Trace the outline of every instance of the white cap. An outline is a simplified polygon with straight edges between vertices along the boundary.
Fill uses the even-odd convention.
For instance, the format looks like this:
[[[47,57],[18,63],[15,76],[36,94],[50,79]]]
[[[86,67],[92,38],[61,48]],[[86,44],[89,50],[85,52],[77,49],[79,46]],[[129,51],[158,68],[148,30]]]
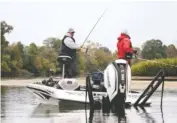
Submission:
[[[128,31],[129,30],[126,29],[122,30],[121,34],[122,33],[128,35],[129,35]]]
[[[69,28],[68,31],[69,32],[75,32],[73,28]]]

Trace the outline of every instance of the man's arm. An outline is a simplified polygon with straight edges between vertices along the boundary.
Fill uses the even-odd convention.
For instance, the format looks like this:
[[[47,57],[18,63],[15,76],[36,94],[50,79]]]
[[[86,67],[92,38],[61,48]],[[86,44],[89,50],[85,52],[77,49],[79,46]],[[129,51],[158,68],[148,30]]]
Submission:
[[[64,41],[65,45],[70,48],[73,49],[79,49],[81,47],[79,45],[74,42],[71,38],[67,37]]]

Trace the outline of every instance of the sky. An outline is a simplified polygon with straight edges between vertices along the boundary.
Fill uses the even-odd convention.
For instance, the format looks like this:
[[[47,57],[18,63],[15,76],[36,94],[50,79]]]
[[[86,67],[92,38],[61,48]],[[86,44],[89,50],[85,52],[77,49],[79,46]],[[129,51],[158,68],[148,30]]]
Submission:
[[[15,28],[10,34],[6,35],[8,42],[13,43],[19,41],[26,45],[28,45],[33,42],[42,47],[44,39],[51,37],[56,37],[62,39],[64,35],[70,27],[74,28],[76,32],[75,35],[76,42],[81,45],[100,16],[101,16],[107,7],[107,10],[105,14],[101,19],[89,37],[88,40],[99,43],[107,47],[112,51],[116,50],[117,37],[119,36],[122,30],[127,29],[130,35],[133,46],[139,47],[141,48],[143,43],[148,40],[153,39],[160,39],[165,45],[174,44],[177,46],[177,1],[173,1],[169,2],[165,1],[160,1],[152,2],[154,1],[122,0],[60,0],[56,1],[52,0],[35,0],[37,1],[31,0],[22,1],[10,0],[0,0],[0,21],[4,20]]]

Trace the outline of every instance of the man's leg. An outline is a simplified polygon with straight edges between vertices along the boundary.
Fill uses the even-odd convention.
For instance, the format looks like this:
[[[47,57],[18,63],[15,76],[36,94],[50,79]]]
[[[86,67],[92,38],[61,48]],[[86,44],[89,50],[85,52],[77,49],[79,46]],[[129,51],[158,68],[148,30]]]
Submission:
[[[71,64],[71,73],[72,77],[76,77],[77,73],[77,64],[76,57],[73,57]]]
[[[66,66],[67,70],[66,68],[66,76],[67,78],[71,78],[72,76],[72,70],[71,66],[72,68],[72,63],[68,63]]]
[[[77,71],[76,65],[77,67],[76,62],[73,62],[71,69],[72,67],[72,77],[76,77],[77,73],[77,72],[76,69]]]

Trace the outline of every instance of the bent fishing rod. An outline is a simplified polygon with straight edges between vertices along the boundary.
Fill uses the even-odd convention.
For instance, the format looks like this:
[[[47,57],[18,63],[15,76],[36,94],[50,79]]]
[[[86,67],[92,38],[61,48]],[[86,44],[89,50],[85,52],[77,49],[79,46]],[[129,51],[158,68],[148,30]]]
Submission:
[[[89,33],[85,39],[82,45],[81,44],[81,48],[82,48],[90,35],[95,28],[98,23],[99,23],[101,19],[105,14],[108,9],[109,8],[106,8],[103,13],[94,25]]]
[[[100,17],[94,25],[89,33],[85,39],[82,45],[81,44],[81,49],[83,47],[88,38],[95,28],[98,23],[99,23],[101,19],[105,14],[108,8],[106,8],[102,15]],[[88,89],[89,89],[88,84],[89,83],[86,83],[86,87],[85,94],[86,92],[85,97],[85,108],[86,120],[87,118],[87,110],[86,112],[87,108],[86,104]],[[87,52],[88,52],[88,48],[87,46],[85,53],[87,55],[88,55]]]

